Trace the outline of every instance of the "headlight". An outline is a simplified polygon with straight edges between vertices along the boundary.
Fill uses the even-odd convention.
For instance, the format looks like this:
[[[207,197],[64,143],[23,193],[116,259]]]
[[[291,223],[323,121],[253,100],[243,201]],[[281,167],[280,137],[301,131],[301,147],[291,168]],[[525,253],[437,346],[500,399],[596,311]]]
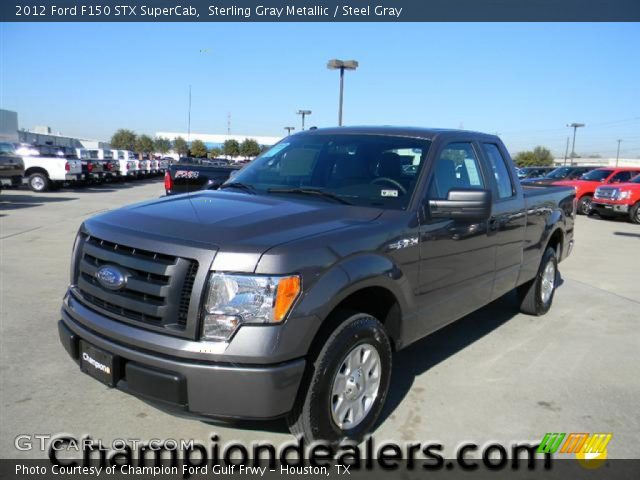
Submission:
[[[282,322],[290,310],[301,290],[300,276],[253,276],[216,273],[212,273],[209,278],[205,303],[203,310],[203,323],[202,336],[203,340],[228,340],[242,324],[273,324]]]
[[[622,200],[629,198],[631,195],[631,191],[620,191],[618,194],[617,199]]]

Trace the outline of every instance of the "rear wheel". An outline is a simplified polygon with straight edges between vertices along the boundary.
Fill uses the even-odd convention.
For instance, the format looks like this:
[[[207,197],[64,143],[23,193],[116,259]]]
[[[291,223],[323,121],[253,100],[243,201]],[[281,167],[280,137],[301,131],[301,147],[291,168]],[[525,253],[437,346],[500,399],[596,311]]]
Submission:
[[[631,223],[640,224],[640,201],[636,203],[635,203],[630,210],[629,214]]]
[[[28,182],[29,186],[32,191],[40,193],[49,190],[51,183],[49,179],[45,174],[41,173],[34,173],[29,176]]]
[[[578,203],[577,209],[577,213],[584,215],[588,215],[589,214],[591,210],[592,200],[592,196],[588,195],[583,195],[585,196],[581,197]]]
[[[329,337],[315,360],[312,371],[303,385],[295,405],[287,420],[291,431],[294,435],[303,437],[308,442],[325,441],[335,445],[344,440],[360,441],[376,424],[388,392],[392,359],[391,345],[383,326],[377,319],[365,313],[341,312],[345,319]]]
[[[542,258],[537,275],[533,280],[519,287],[518,291],[520,302],[520,310],[524,313],[538,316],[546,314],[549,310],[552,304],[558,278],[557,257],[556,252],[553,248],[549,247],[545,252]]]

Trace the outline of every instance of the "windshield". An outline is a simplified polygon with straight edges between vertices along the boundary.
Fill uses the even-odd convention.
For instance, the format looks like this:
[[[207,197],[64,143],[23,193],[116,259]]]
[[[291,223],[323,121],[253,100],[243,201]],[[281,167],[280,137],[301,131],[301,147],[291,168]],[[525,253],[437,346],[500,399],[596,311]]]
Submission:
[[[598,170],[598,169],[587,173],[580,177],[581,180],[594,181],[601,181],[606,179],[612,172],[612,170]]]
[[[4,142],[0,142],[0,154],[13,154],[17,153],[13,145],[9,143]]]
[[[570,167],[561,167],[552,171],[546,175],[546,178],[561,179],[567,177],[570,171]]]
[[[631,183],[635,183],[640,184],[640,175],[637,175],[628,182]]]
[[[310,190],[327,194],[322,197],[331,201],[331,196],[336,197],[345,203],[382,208],[406,209],[414,189],[431,142],[423,139],[375,135],[336,134],[332,135],[307,135],[288,137],[258,157],[227,182],[248,185],[258,194],[297,196]],[[321,195],[315,195],[308,198],[321,198]]]

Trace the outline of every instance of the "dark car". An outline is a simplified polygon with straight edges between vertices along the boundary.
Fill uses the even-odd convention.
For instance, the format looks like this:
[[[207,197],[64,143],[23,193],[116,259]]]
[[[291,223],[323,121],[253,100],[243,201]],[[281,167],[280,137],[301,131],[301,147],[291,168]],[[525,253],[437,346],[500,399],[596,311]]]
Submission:
[[[522,167],[517,169],[518,177],[519,179],[536,178],[544,176],[555,169],[557,167],[550,167],[544,166],[546,167]]]
[[[21,185],[23,176],[25,172],[24,163],[21,157],[17,155],[13,144],[6,142],[0,142],[0,188],[9,186],[10,187]]]
[[[524,185],[537,185],[541,186],[546,185],[550,185],[557,181],[566,180],[572,180],[580,178],[583,175],[598,167],[594,166],[563,166],[555,169],[543,176],[538,178],[529,178],[521,180]]]
[[[63,301],[59,331],[61,342],[82,371],[109,386],[118,388],[170,410],[199,417],[268,419],[285,416],[293,433],[309,441],[360,440],[377,422],[389,392],[393,353],[516,289],[521,311],[538,317],[550,310],[559,281],[558,264],[572,252],[574,226],[574,188],[522,188],[505,146],[497,136],[464,131],[385,127],[343,127],[306,131],[286,137],[216,190],[164,198],[108,211],[85,221],[80,227],[71,256],[71,282]],[[82,390],[72,394],[81,403]]]

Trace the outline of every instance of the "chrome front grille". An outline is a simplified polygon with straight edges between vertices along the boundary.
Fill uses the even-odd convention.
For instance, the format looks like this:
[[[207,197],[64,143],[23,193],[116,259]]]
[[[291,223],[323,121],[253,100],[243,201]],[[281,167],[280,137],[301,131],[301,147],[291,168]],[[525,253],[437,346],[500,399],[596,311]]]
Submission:
[[[164,328],[174,332],[179,332],[186,329],[191,296],[198,268],[198,261],[126,246],[91,236],[85,235],[81,244],[80,256],[77,270],[76,289],[84,303],[106,315],[118,320]],[[127,276],[126,284],[121,289],[115,290],[105,288],[96,277],[97,270],[106,265],[115,266]]]
[[[617,189],[613,188],[603,188],[601,187],[597,189],[596,190],[594,198],[599,199],[614,199],[617,193]]]

